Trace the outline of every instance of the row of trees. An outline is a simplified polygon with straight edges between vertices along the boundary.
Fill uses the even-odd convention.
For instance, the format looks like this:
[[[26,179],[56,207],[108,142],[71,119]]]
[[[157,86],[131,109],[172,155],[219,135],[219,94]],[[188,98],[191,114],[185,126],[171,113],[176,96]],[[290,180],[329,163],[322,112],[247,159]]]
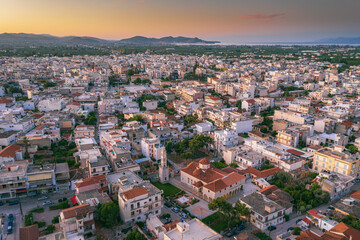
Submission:
[[[192,139],[188,138],[187,138],[175,144],[171,141],[168,142],[166,146],[166,150],[169,154],[170,152],[174,151],[179,154],[183,158],[187,159],[191,158],[201,149],[208,147],[213,141],[211,137],[201,134],[197,135]]]
[[[311,180],[299,181],[301,182],[294,181],[293,177],[289,173],[283,172],[278,172],[274,174],[271,183],[277,186],[286,192],[287,192],[293,197],[294,201],[294,205],[297,210],[303,212],[330,201],[330,196],[328,192],[322,190],[319,184],[314,184],[308,189],[304,186],[311,184]]]

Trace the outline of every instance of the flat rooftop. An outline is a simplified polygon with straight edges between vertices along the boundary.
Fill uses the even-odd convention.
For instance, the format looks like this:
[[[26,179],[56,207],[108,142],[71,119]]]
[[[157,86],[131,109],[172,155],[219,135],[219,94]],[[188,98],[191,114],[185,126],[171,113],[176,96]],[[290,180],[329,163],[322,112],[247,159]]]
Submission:
[[[192,220],[186,223],[182,222],[177,223],[177,227],[172,230],[164,234],[169,238],[175,240],[179,240],[183,239],[190,240],[204,240],[202,239],[211,240],[220,239],[222,236],[210,228],[199,220],[195,218],[195,219]],[[187,230],[182,233],[181,234],[182,224],[188,225],[188,226]]]

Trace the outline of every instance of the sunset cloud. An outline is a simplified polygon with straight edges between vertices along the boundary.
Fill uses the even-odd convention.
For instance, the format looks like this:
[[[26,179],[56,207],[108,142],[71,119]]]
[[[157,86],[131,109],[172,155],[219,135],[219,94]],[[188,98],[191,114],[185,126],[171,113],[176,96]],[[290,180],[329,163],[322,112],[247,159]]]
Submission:
[[[134,0],[116,0],[120,3],[124,3],[131,2]],[[133,2],[140,3],[146,3],[146,0],[137,0]]]
[[[242,20],[250,20],[263,21],[268,22],[276,20],[281,18],[285,16],[286,14],[287,13],[282,13],[264,14],[258,13],[256,14],[244,14],[239,16],[238,18]]]

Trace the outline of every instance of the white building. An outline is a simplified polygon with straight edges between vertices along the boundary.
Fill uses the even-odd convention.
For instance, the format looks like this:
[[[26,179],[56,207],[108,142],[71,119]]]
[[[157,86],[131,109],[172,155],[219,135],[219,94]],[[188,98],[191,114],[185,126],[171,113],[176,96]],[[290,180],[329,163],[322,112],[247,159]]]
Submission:
[[[141,146],[142,154],[146,157],[152,157],[156,159],[156,160],[160,160],[161,158],[161,151],[162,147],[160,143],[160,139],[154,138],[143,138],[141,141]]]
[[[196,132],[199,133],[206,133],[212,131],[213,127],[212,123],[211,123],[207,121],[204,122],[200,123],[199,123],[195,125]]]
[[[183,240],[187,239],[192,240],[213,240],[222,239],[222,235],[219,234],[203,223],[199,220],[199,219],[195,218],[187,222],[181,221],[177,223],[175,228],[165,233],[164,234],[164,240]]]
[[[284,217],[285,215],[285,208],[281,206],[275,202],[271,200],[262,194],[257,192],[248,195],[241,199],[240,201],[245,204],[250,208],[251,212],[250,218],[250,222],[256,227],[262,231],[267,230],[268,227],[273,226],[279,225],[285,221]]]
[[[238,144],[239,141],[238,136],[234,130],[221,130],[219,131],[215,131],[214,134],[214,142],[216,149],[221,150],[222,150],[225,148],[232,147]]]
[[[144,182],[129,190],[123,191],[119,191],[118,196],[119,205],[120,209],[120,215],[121,219],[125,222],[134,221],[132,222],[141,221],[145,221],[147,218],[147,216],[156,215],[161,215],[162,200],[162,196],[161,198],[162,191],[157,188],[149,182]]]

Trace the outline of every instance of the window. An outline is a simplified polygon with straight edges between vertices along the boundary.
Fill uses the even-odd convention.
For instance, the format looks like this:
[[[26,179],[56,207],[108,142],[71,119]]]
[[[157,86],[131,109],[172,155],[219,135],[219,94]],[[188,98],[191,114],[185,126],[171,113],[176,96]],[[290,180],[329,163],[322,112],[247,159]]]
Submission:
[[[158,196],[155,196],[155,201],[158,201]]]
[[[140,203],[138,201],[137,205],[138,209],[140,207]]]

